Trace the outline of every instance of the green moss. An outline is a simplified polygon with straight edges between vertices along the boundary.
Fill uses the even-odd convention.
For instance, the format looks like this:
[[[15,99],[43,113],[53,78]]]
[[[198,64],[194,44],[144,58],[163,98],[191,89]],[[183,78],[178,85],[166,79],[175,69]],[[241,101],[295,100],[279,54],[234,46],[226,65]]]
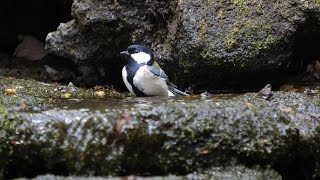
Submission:
[[[208,24],[206,19],[203,19],[199,22],[198,27],[198,36],[197,34],[198,41],[204,41],[206,39],[207,35]]]
[[[228,50],[231,50],[235,48],[236,42],[236,37],[234,36],[228,36],[230,37],[226,37],[225,40],[226,48],[227,46]]]
[[[228,36],[225,37],[225,42],[226,46],[229,51],[234,50],[235,47],[237,42],[237,35],[239,31],[239,27],[236,25],[234,25],[230,33],[226,35]]]
[[[96,92],[96,90],[92,89],[75,88],[75,91],[69,90],[66,85],[64,86],[56,84],[51,84],[43,83],[33,80],[20,79],[1,77],[0,75],[0,84],[2,84],[5,89],[14,89],[15,93],[10,94],[3,92],[0,93],[0,107],[5,107],[9,109],[24,110],[29,110],[35,107],[41,109],[49,106],[53,106],[57,101],[57,99],[66,98],[81,98],[86,99],[91,98],[101,98]],[[105,97],[123,97],[123,95],[110,88],[101,87],[105,94],[104,98]]]
[[[247,46],[247,50],[242,54],[237,55],[229,58],[224,61],[219,61],[224,64],[226,63],[228,64],[232,63],[233,66],[239,69],[246,68],[247,64],[248,65],[252,65],[259,62],[252,62],[252,60],[256,58],[256,56],[260,54],[262,49],[263,50],[270,48],[276,41],[270,33],[272,29],[271,25],[267,23],[259,22],[258,21],[246,18],[243,18],[230,25],[229,30],[230,31],[226,31],[224,38],[225,45],[227,50],[231,52],[236,51],[239,46],[238,43],[242,43],[246,42],[251,46]]]
[[[253,43],[257,50],[260,50],[270,48],[270,45],[274,43],[275,41],[271,35],[268,35],[266,39],[265,37],[265,39],[261,41],[257,41]]]
[[[225,16],[225,9],[221,8],[219,8],[217,12],[217,17],[221,18],[222,20]]]
[[[231,2],[239,6],[243,6],[247,1],[248,0],[231,0]]]
[[[226,47],[227,51],[236,51],[239,43],[239,46],[245,42],[252,45],[248,46],[247,45],[247,49],[244,54],[238,55],[230,58],[229,62],[234,66],[241,69],[246,67],[251,60],[256,58],[256,56],[260,54],[262,50],[269,48],[275,41],[271,33],[272,29],[272,25],[267,22],[261,22],[257,19],[246,18],[251,15],[252,11],[252,7],[246,5],[246,0],[233,0],[232,2],[240,6],[234,10],[237,12],[239,19],[232,24],[228,26],[229,31],[225,31],[224,40]],[[264,13],[260,6],[258,8],[260,13]],[[249,64],[252,65],[252,63]]]
[[[209,21],[211,17],[205,17],[198,22],[197,25],[196,43],[191,44],[191,48],[198,50],[201,58],[197,61],[205,67],[217,67],[217,69],[224,71],[224,68],[233,71],[237,71],[250,68],[260,63],[261,58],[257,58],[269,48],[272,48],[276,40],[273,34],[273,26],[271,22],[257,18],[251,18],[254,10],[259,11],[259,14],[264,14],[265,9],[261,3],[257,3],[257,9],[252,10],[252,5],[245,0],[234,0],[230,2],[237,4],[234,8],[232,13],[223,8],[217,8],[216,13],[217,21],[221,21],[222,27],[220,27],[222,34],[217,34],[224,39],[208,36],[208,28],[211,24]],[[185,73],[194,71],[194,61],[197,60],[196,57],[186,62],[183,59],[179,61],[181,68],[185,70]],[[225,48],[226,52],[222,50],[215,50],[219,45],[221,49]],[[226,20],[225,17],[229,17],[234,17]],[[226,2],[217,2],[221,4]],[[222,39],[223,45],[221,42]]]
[[[4,116],[8,115],[9,112],[7,107],[5,107],[5,106],[1,100],[0,101],[0,114]]]

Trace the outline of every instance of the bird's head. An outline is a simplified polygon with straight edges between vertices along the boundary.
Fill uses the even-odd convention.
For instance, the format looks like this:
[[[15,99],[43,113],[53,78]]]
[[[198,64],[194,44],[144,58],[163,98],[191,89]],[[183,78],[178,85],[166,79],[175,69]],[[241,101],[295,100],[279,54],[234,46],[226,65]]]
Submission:
[[[122,51],[120,54],[127,60],[130,61],[127,63],[132,63],[143,64],[152,65],[154,61],[154,55],[152,50],[142,45],[130,45],[127,49],[126,51]]]

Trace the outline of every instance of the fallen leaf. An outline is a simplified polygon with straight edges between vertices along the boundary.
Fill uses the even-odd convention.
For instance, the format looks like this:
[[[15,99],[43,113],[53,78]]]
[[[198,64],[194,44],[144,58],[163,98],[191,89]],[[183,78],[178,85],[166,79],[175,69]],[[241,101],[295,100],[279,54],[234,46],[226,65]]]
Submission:
[[[71,93],[65,93],[61,95],[61,98],[63,98],[67,99],[71,97]]]
[[[101,89],[100,91],[96,91],[95,94],[95,96],[99,97],[103,97],[107,94],[103,91]]]
[[[6,95],[13,95],[17,94],[17,93],[16,89],[12,88],[14,89],[6,89],[5,92]]]
[[[248,109],[252,109],[254,106],[252,103],[248,102],[245,103],[247,104],[245,104]]]
[[[206,145],[205,147],[203,147],[198,150],[200,154],[208,154],[209,153],[209,149]]]

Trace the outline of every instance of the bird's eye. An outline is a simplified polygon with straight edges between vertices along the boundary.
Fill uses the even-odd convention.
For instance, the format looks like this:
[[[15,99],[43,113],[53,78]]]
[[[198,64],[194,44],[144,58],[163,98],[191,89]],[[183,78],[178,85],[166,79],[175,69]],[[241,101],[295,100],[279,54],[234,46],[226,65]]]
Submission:
[[[128,50],[130,54],[133,54],[138,53],[138,50],[134,48]]]

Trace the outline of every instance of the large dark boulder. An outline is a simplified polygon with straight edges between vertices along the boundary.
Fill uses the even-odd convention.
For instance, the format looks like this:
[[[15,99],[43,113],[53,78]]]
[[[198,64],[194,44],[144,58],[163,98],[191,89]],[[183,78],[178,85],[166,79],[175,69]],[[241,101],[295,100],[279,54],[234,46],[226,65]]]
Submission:
[[[249,1],[238,0],[222,1],[166,1],[162,0],[154,1],[93,1],[75,0],[72,7],[72,14],[75,20],[60,24],[57,31],[48,34],[46,41],[47,48],[50,52],[73,60],[74,62],[101,65],[111,74],[120,74],[120,69],[124,62],[119,61],[118,53],[129,45],[135,43],[144,44],[154,49],[158,60],[175,82],[179,80],[179,84],[192,85],[197,88],[208,88],[230,83],[244,82],[253,79],[256,83],[268,80],[280,79],[290,72],[295,72],[313,58],[318,57],[317,43],[319,28],[319,18],[318,14],[320,5],[317,1]],[[120,75],[107,77],[105,81],[110,82],[110,78],[120,79]],[[251,78],[253,74],[257,78]]]
[[[48,34],[47,39],[47,48],[53,53],[76,60],[85,61],[83,60],[102,58],[109,61],[113,61],[115,57],[119,54],[120,50],[124,50],[128,45],[135,42],[144,43],[150,45],[159,42],[161,39],[157,40],[157,36],[161,36],[162,40],[166,32],[166,26],[167,20],[172,13],[171,7],[171,3],[164,1],[93,1],[75,0],[72,6],[72,14],[75,19],[67,23],[63,23],[58,27],[58,31]]]

